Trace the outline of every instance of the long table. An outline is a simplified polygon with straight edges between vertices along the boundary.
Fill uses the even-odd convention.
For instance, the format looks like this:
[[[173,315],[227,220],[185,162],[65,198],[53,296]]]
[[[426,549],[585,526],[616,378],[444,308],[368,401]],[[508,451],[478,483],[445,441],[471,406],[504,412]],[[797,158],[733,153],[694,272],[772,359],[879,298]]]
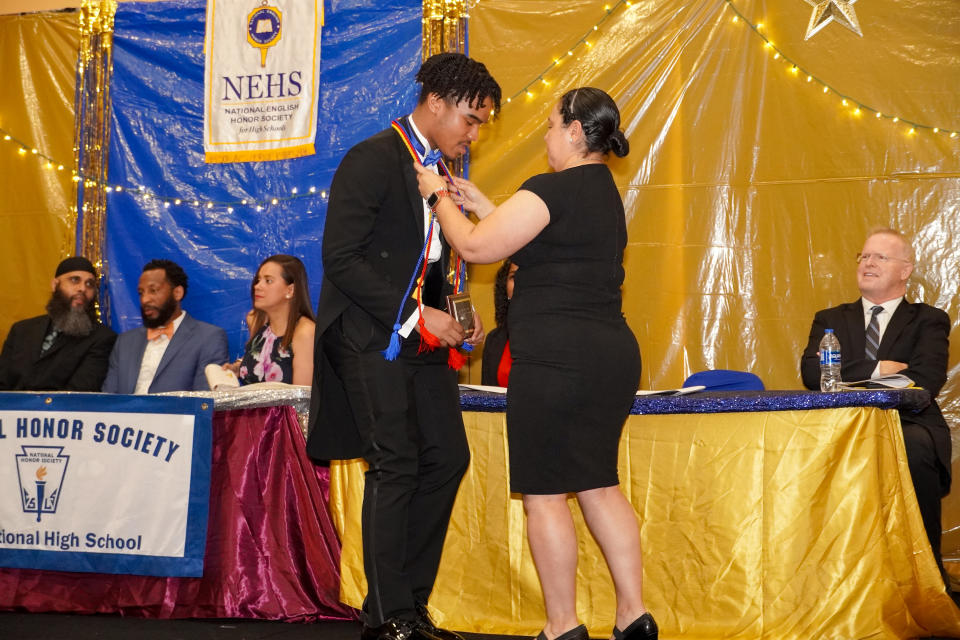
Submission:
[[[871,390],[830,394],[805,392],[701,393],[684,397],[638,397],[623,433],[619,457],[621,486],[639,516],[644,554],[644,598],[660,624],[662,638],[765,638],[781,640],[820,638],[902,638],[935,635],[960,637],[960,612],[946,593],[925,535],[907,467],[897,407],[917,410],[930,401],[927,392]],[[503,395],[467,391],[461,395],[472,460],[458,495],[436,586],[429,604],[438,624],[463,631],[535,635],[545,618],[539,584],[527,545],[522,502],[510,492]],[[348,460],[331,466],[331,510],[342,541],[341,598],[359,608],[365,591],[359,530],[364,463]],[[594,637],[608,637],[613,627],[615,600],[611,579],[598,547],[589,535],[575,501],[571,500],[579,535],[578,614]]]
[[[303,411],[309,402],[309,389],[288,388],[255,392],[225,392],[175,395],[213,396],[216,409],[213,420],[209,521],[202,578],[174,578],[0,568],[0,609],[86,613],[106,613],[161,618],[256,618],[302,622],[356,619],[356,612],[339,601],[339,543],[327,507],[328,468],[314,466],[307,456],[297,408]]]

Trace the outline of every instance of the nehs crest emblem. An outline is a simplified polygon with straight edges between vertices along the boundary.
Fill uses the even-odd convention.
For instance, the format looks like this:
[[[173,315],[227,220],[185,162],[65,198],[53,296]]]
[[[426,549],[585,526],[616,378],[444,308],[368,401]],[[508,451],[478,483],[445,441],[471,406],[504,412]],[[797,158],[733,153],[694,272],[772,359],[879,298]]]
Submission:
[[[55,514],[58,505],[63,481],[70,456],[62,454],[64,447],[56,446],[22,446],[23,453],[15,456],[16,460],[22,507],[25,513],[36,514],[36,521],[41,521],[42,513]]]
[[[260,50],[261,58],[261,67],[265,67],[267,53],[269,48],[277,43],[281,36],[281,11],[274,7],[267,6],[266,0],[264,0],[259,8],[255,9],[248,15],[247,24],[247,40],[250,45]]]

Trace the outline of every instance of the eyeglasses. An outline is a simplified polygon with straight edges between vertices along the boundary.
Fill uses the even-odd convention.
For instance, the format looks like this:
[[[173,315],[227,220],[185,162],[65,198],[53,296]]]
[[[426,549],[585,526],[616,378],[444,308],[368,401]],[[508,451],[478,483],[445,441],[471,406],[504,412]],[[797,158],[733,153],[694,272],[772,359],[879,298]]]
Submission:
[[[890,261],[899,261],[909,263],[910,261],[905,259],[897,258],[877,253],[858,253],[856,257],[856,262],[859,263],[872,259],[881,264],[885,264]]]

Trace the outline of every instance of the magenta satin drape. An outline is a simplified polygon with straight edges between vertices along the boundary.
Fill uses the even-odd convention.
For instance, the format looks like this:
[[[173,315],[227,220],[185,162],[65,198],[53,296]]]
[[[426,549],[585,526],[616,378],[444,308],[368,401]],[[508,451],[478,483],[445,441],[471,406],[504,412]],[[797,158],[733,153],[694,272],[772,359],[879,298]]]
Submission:
[[[356,619],[356,611],[338,601],[340,546],[328,510],[329,469],[315,467],[306,455],[302,433],[292,406],[273,407],[216,412],[214,419],[209,521],[203,578],[178,578],[0,569],[0,608],[43,612],[105,613],[160,618],[254,618],[302,622]]]

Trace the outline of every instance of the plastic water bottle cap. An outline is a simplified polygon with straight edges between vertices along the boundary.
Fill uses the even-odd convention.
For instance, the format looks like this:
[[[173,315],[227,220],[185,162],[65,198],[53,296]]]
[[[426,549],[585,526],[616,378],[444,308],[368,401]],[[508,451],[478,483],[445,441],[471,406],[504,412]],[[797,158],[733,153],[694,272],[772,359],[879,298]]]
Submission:
[[[828,329],[825,329],[825,333],[833,333],[834,331],[834,330],[830,328],[826,328]]]

